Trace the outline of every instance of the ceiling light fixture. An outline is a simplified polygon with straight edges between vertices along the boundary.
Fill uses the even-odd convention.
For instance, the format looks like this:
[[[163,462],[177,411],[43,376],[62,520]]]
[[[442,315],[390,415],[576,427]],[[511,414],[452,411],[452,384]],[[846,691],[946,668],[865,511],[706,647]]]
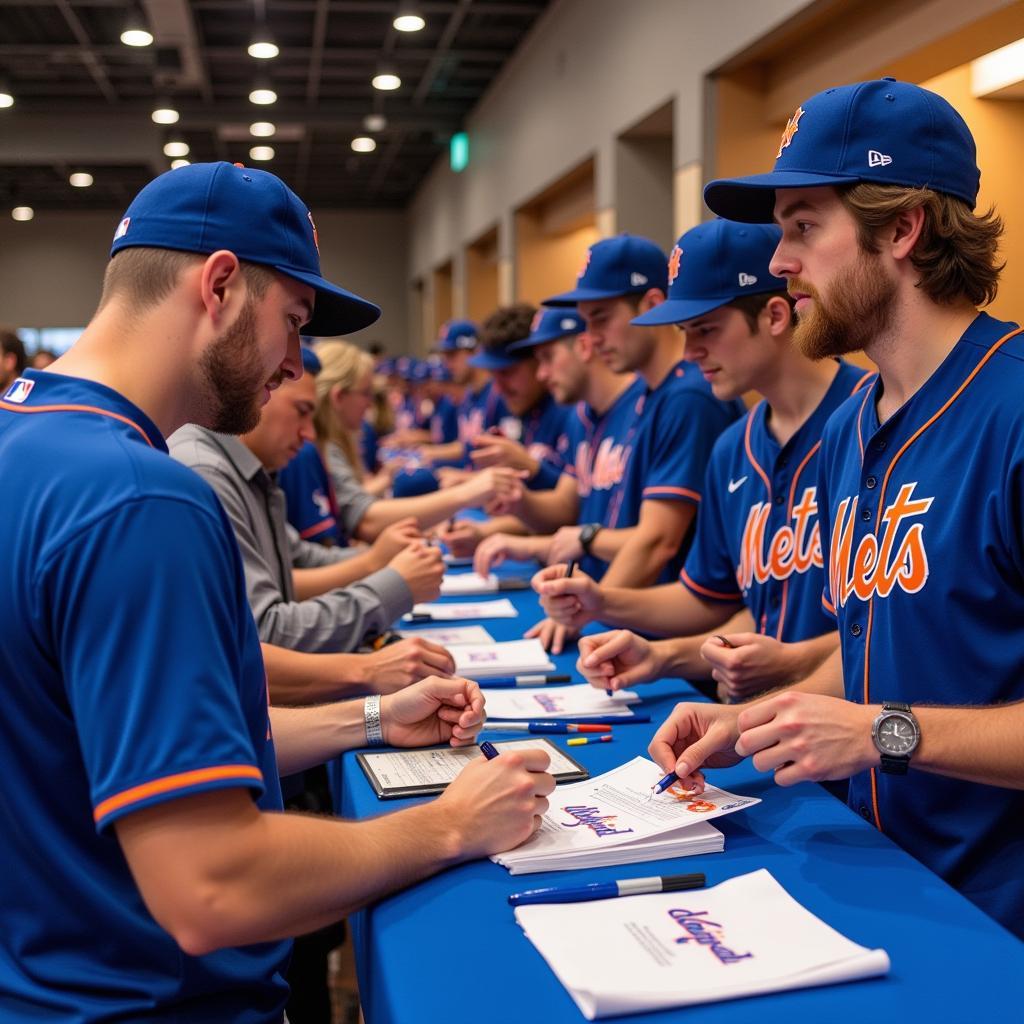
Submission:
[[[250,160],[259,161],[268,161],[273,159],[275,155],[275,151],[273,147],[268,145],[258,145],[250,148],[249,153]]]
[[[393,21],[393,27],[398,31],[411,33],[422,30],[426,23],[420,12],[417,4],[411,0],[404,0],[399,5],[398,11]]]
[[[249,99],[251,103],[258,105],[270,105],[276,102],[277,98],[277,94],[266,77],[260,77],[255,82],[252,90],[249,94]]]
[[[383,114],[375,113],[366,116],[363,121],[364,129],[368,132],[379,132],[384,131],[387,127],[387,119]]]
[[[180,117],[179,112],[172,103],[164,98],[160,98],[157,102],[154,109],[151,114],[151,118],[154,123],[165,125],[169,125],[177,123]]]
[[[93,185],[94,179],[90,173],[86,172],[75,172],[69,175],[69,183],[72,187],[81,188],[86,188]]]
[[[170,158],[179,158],[188,156],[190,152],[190,147],[188,143],[182,140],[170,140],[164,144],[163,149],[164,155]]]
[[[171,169],[178,169],[182,167],[189,166],[191,161],[187,159],[180,158],[172,161],[170,165]]]
[[[152,45],[154,39],[147,22],[140,8],[133,4],[120,35],[120,39],[123,44],[133,47],[146,47]]]
[[[17,206],[12,209],[11,216],[14,221],[21,222],[27,222],[32,220],[34,216],[34,211],[32,207],[28,206]]]
[[[252,58],[264,60],[276,58],[280,52],[274,38],[265,25],[261,25],[254,30],[247,51]]]
[[[353,138],[351,145],[352,150],[359,153],[369,153],[374,151],[377,147],[376,141],[372,138],[364,136]]]
[[[393,68],[382,66],[372,80],[373,87],[381,91],[393,91],[399,89],[402,83],[400,78]]]
[[[13,106],[15,101],[9,85],[6,79],[0,78],[0,109],[9,108]]]
[[[266,138],[273,137],[276,132],[276,126],[270,122],[261,121],[252,123],[249,127],[249,132],[253,137],[262,138]]]

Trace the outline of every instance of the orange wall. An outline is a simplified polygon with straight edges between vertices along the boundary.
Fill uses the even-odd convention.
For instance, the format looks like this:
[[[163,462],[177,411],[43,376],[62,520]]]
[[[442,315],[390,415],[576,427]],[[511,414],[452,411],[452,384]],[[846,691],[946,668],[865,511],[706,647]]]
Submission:
[[[520,212],[516,219],[517,242],[516,251],[516,299],[536,304],[555,293],[567,290],[573,286],[582,267],[586,251],[599,237],[597,227],[591,223],[560,234],[545,234],[533,214]]]
[[[468,317],[478,323],[485,319],[499,304],[499,272],[497,250],[497,240],[496,235],[493,240],[469,246],[466,251],[466,311]]]

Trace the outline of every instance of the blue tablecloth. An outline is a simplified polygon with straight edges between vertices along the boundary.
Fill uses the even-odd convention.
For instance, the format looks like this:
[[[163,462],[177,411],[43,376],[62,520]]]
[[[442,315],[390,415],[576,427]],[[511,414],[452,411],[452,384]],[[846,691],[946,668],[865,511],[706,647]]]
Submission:
[[[709,885],[764,867],[805,907],[855,942],[888,951],[893,965],[887,978],[621,1018],[626,1021],[726,1024],[893,1020],[905,1017],[930,1022],[1016,1021],[1024,1016],[1024,945],[839,801],[811,783],[784,789],[747,763],[711,774],[716,785],[762,798],[762,804],[715,822],[725,835],[725,853],[572,873],[548,873],[513,877],[489,860],[460,866],[383,901],[350,919],[366,1024],[493,1024],[575,1022],[584,1020],[574,1003],[516,924],[506,895],[525,888],[564,883],[571,877],[595,880],[697,871],[706,872]],[[656,727],[677,700],[697,697],[684,681],[664,681],[638,689],[652,724],[616,727],[614,743],[568,749],[596,776],[644,752]],[[413,801],[378,801],[350,753],[332,771],[339,814],[361,819],[405,806]],[[499,640],[516,639],[541,616],[533,592],[512,593],[521,617],[482,623]],[[576,649],[554,658],[561,672],[573,668]],[[529,574],[532,567],[510,564],[502,569],[509,574]]]

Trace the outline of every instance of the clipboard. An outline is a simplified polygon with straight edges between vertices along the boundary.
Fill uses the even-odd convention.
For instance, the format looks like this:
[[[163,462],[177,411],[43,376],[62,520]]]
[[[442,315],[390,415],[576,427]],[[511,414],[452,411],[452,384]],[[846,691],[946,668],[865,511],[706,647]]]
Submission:
[[[440,794],[467,763],[482,755],[478,745],[464,748],[438,747],[413,750],[370,751],[357,753],[357,761],[379,800],[384,800]],[[557,784],[581,781],[590,778],[590,771],[546,737],[531,737],[497,742],[493,744],[501,751],[526,748],[546,750],[551,757],[552,771]]]

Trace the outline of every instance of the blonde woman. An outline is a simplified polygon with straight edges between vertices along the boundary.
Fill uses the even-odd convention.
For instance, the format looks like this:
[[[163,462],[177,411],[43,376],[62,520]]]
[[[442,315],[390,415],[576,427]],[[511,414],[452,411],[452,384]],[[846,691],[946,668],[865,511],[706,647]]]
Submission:
[[[450,517],[463,508],[483,505],[496,498],[502,501],[516,500],[521,486],[521,474],[506,468],[495,467],[475,474],[458,485],[428,494],[398,498],[377,498],[363,486],[356,434],[373,399],[373,367],[371,357],[347,342],[331,340],[320,344],[315,349],[323,367],[317,378],[316,429],[323,456],[334,485],[341,521],[348,536],[370,542],[388,525],[406,517],[415,517],[421,529],[426,529]]]

